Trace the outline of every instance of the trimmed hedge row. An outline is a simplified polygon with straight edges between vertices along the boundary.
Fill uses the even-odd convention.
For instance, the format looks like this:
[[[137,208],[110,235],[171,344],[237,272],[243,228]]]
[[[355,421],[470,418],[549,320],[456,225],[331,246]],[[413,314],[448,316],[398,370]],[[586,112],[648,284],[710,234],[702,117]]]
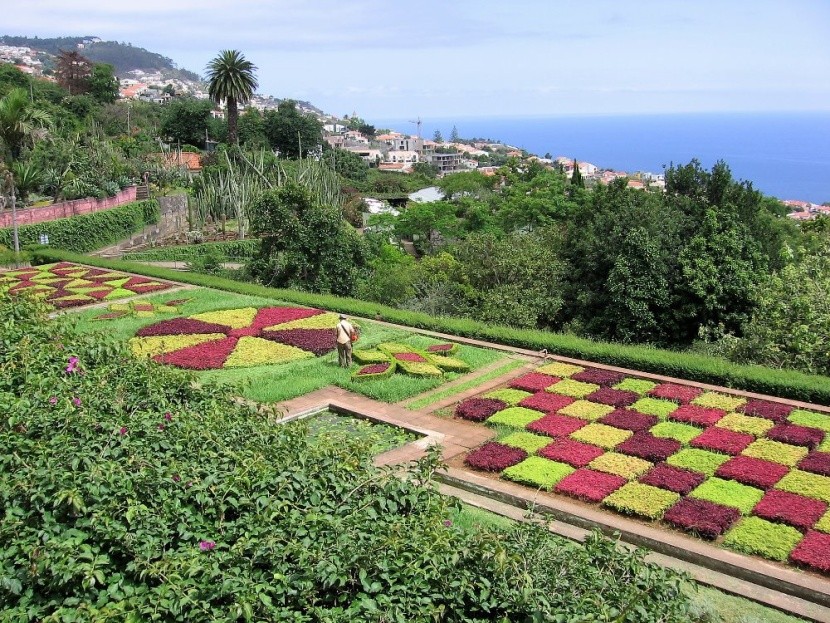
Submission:
[[[216,256],[226,260],[249,259],[259,252],[261,242],[258,238],[248,240],[237,240],[155,248],[144,251],[124,254],[123,259],[129,261],[187,261],[208,256]]]
[[[273,288],[196,273],[185,273],[122,261],[105,260],[40,247],[33,252],[35,262],[72,261],[243,294],[273,299],[370,318],[380,313],[384,320],[404,325],[534,350],[546,349],[561,356],[573,357],[621,367],[782,397],[830,405],[830,378],[794,371],[735,364],[723,359],[697,354],[676,352],[649,347],[600,342],[563,334],[493,325],[462,318],[433,317],[423,313],[397,309],[350,298]]]
[[[148,225],[158,223],[160,216],[159,206],[157,200],[144,200],[123,205],[103,211],[28,225],[19,226],[20,247],[38,245],[41,234],[49,235],[49,247],[80,253],[84,253],[102,248],[124,239]],[[11,247],[13,243],[13,229],[0,229],[0,244]]]

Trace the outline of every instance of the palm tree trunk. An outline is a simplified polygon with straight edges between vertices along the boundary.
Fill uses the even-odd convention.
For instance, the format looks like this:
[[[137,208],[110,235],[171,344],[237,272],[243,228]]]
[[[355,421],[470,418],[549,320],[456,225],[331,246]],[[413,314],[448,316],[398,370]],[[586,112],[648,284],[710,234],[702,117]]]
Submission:
[[[237,130],[238,114],[238,108],[236,98],[232,97],[227,97],[228,131],[228,142],[232,145],[238,144]]]

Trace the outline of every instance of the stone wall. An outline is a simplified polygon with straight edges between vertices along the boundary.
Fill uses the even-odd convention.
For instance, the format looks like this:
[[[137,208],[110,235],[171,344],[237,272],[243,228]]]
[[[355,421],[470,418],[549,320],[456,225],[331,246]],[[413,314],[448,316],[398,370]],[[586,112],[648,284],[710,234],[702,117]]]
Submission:
[[[18,226],[27,225],[101,211],[132,202],[136,200],[136,186],[131,186],[122,190],[114,196],[103,199],[87,198],[74,200],[37,208],[17,209],[17,220]],[[0,228],[12,227],[12,212],[9,205],[0,213]]]

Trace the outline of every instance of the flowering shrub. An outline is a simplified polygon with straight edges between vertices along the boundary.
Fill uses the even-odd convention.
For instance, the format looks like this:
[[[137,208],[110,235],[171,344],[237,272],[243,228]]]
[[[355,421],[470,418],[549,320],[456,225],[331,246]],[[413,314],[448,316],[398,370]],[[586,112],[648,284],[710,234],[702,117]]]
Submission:
[[[790,559],[795,562],[816,570],[826,573],[830,572],[830,535],[810,530],[796,547],[790,552]]]
[[[566,437],[575,431],[587,425],[586,421],[576,418],[551,413],[533,421],[527,425],[527,430],[537,433],[543,434],[552,437]]]
[[[564,478],[555,486],[554,491],[587,501],[594,502],[599,502],[628,482],[624,478],[611,474],[592,470],[587,469],[578,469]]]
[[[636,482],[629,482],[606,498],[603,503],[623,513],[637,515],[652,519],[659,519],[666,510],[677,502],[680,496],[673,492]]]
[[[331,329],[289,329],[280,331],[262,331],[262,337],[273,341],[292,346],[312,353],[316,356],[320,356],[332,351],[336,348],[336,337],[334,333]]]
[[[694,424],[702,426],[709,426],[717,423],[720,419],[726,415],[725,411],[718,409],[708,408],[692,404],[688,405],[683,405],[675,409],[669,416],[672,420]]]
[[[778,489],[795,493],[817,499],[830,504],[830,478],[823,476],[798,470],[791,470],[774,486]]]
[[[728,547],[744,553],[761,555],[766,558],[779,561],[785,561],[802,538],[801,533],[793,527],[773,523],[757,517],[748,517],[743,519],[725,535],[723,543]]]
[[[756,437],[762,436],[771,428],[775,425],[771,420],[758,417],[754,417],[735,413],[727,415],[719,420],[716,424],[717,427],[725,428],[737,432],[750,434]]]
[[[591,423],[571,434],[571,438],[580,441],[607,449],[612,449],[633,435],[632,431],[616,428],[598,423]]]
[[[489,442],[470,452],[465,459],[465,464],[476,469],[484,471],[499,472],[520,462],[527,458],[527,452],[519,448],[509,446],[496,442]]]
[[[583,398],[599,389],[599,385],[588,383],[583,383],[570,379],[564,379],[546,388],[546,391],[575,398]]]
[[[825,502],[784,491],[772,490],[767,492],[763,498],[753,509],[754,515],[773,521],[780,521],[801,529],[807,529],[813,526],[823,515],[827,510],[828,506]]]
[[[611,413],[614,409],[612,406],[599,404],[584,400],[578,400],[559,410],[560,414],[576,417],[592,421],[597,420]]]
[[[550,490],[562,479],[574,471],[572,467],[563,463],[555,462],[541,457],[531,456],[519,463],[505,469],[502,473],[505,478],[535,487]]]
[[[792,467],[808,454],[808,449],[800,446],[795,446],[768,439],[758,439],[747,447],[742,453],[743,455],[775,462]]]
[[[573,403],[575,399],[542,391],[523,399],[519,404],[519,406],[530,408],[548,413],[554,413],[567,406]]]
[[[536,372],[532,372],[512,380],[509,384],[509,388],[517,389],[529,392],[536,392],[544,389],[561,379]]]
[[[627,376],[623,373],[597,368],[588,368],[580,372],[573,374],[570,378],[576,381],[604,386],[614,385],[622,381]]]
[[[737,509],[698,499],[684,498],[679,501],[666,512],[663,518],[667,523],[684,530],[692,532],[703,538],[713,540],[720,536],[736,521],[740,518],[740,513]]]
[[[737,408],[737,410],[747,415],[760,417],[778,422],[783,421],[790,414],[793,409],[791,406],[762,400],[752,399]]]
[[[725,395],[715,392],[707,392],[702,394],[693,400],[692,404],[703,407],[723,410],[729,412],[735,411],[741,406],[747,403],[747,399],[743,398]]]
[[[694,447],[721,452],[733,455],[738,454],[754,441],[754,437],[748,434],[738,433],[724,428],[710,427],[691,441],[690,445]]]
[[[554,362],[543,366],[536,369],[537,372],[557,377],[568,377],[584,370],[584,368],[577,365],[560,362]]]
[[[615,389],[634,392],[641,396],[646,394],[652,390],[657,384],[651,381],[632,377],[628,377],[612,387]]]
[[[830,476],[830,453],[820,452],[811,452],[808,456],[803,459],[796,465],[802,470],[815,473],[826,476]]]
[[[501,411],[490,417],[487,421],[488,424],[509,426],[510,427],[523,429],[532,422],[541,418],[543,414],[534,410],[513,406],[515,407],[509,407]]]
[[[647,473],[638,480],[641,482],[653,486],[666,489],[680,494],[685,495],[702,483],[705,478],[704,474],[672,466],[665,463],[661,463],[656,465]]]
[[[821,444],[825,436],[825,432],[821,429],[801,426],[792,424],[778,424],[767,432],[767,438],[789,444],[801,446],[805,446],[812,449]]]
[[[669,456],[679,450],[681,446],[680,442],[673,439],[659,438],[654,436],[647,432],[638,432],[615,447],[617,451],[626,454],[639,457],[654,462],[659,462],[664,460]]]
[[[650,429],[651,434],[657,437],[672,439],[676,440],[685,445],[700,434],[702,429],[689,425],[672,422],[661,422]]]
[[[670,401],[645,397],[637,401],[631,405],[632,409],[642,413],[656,416],[663,420],[678,408],[677,404]]]
[[[623,409],[617,409],[602,417],[599,421],[608,425],[633,431],[639,431],[649,429],[660,421],[657,417]]]
[[[719,466],[714,474],[722,478],[732,479],[742,483],[763,489],[767,489],[773,486],[789,472],[789,468],[781,464],[747,456],[736,456]]]
[[[663,383],[653,388],[648,395],[654,398],[669,400],[682,404],[687,404],[699,396],[703,390],[695,387],[670,383]]]
[[[529,454],[533,454],[550,443],[550,438],[541,436],[526,432],[514,432],[500,439],[499,442],[508,446],[520,448]]]
[[[695,449],[687,448],[667,458],[667,462],[671,465],[700,472],[710,476],[714,473],[721,464],[729,460],[728,456],[699,449]]]
[[[488,398],[478,398],[474,397],[466,400],[458,404],[455,411],[455,416],[464,419],[478,422],[482,422],[495,413],[505,408],[507,404],[501,400]]]
[[[633,480],[641,476],[652,468],[652,463],[642,459],[621,454],[614,452],[607,452],[591,461],[589,467],[596,470],[620,476],[628,480]]]
[[[539,450],[539,455],[554,461],[566,463],[574,467],[583,467],[589,464],[591,461],[604,453],[602,448],[566,438],[559,438]]]
[[[638,400],[640,396],[633,392],[618,390],[608,387],[601,387],[600,389],[588,395],[586,399],[592,402],[601,403],[619,408],[629,406]]]
[[[733,481],[713,477],[708,479],[690,493],[691,497],[705,500],[719,504],[736,508],[744,515],[748,515],[764,495],[764,491]]]

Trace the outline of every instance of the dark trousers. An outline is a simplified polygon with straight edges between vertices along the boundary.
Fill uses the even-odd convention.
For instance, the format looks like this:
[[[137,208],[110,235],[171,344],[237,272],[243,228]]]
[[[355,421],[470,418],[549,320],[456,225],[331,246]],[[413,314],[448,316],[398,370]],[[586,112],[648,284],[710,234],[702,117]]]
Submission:
[[[337,342],[337,346],[339,366],[349,368],[352,364],[352,346],[351,342],[341,343]]]

